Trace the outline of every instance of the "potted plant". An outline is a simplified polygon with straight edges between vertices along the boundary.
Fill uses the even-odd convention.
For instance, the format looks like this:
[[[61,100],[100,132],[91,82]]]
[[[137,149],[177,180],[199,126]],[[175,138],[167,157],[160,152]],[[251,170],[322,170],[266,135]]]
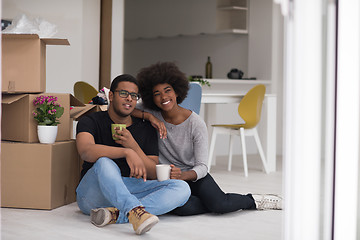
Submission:
[[[64,113],[64,108],[60,106],[57,102],[57,97],[51,96],[46,96],[42,95],[35,98],[33,102],[36,109],[33,112],[34,119],[38,122],[37,131],[38,129],[38,136],[40,143],[54,143],[56,139],[58,127],[57,125],[60,124],[59,119]]]
[[[205,86],[206,85],[210,87],[211,85],[209,81],[205,79],[204,80],[202,76],[194,75],[193,76],[189,76],[188,79],[191,82],[198,82],[201,86]]]

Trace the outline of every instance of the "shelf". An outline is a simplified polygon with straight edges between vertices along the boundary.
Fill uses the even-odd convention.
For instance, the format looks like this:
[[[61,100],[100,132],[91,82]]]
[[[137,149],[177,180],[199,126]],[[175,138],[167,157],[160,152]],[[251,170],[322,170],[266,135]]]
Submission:
[[[246,11],[249,9],[245,7],[233,6],[220,6],[219,8],[218,6],[218,10],[226,10],[224,11],[229,10],[242,10]]]
[[[202,86],[203,93],[215,93],[220,92],[229,94],[232,93],[237,93],[240,91],[245,92],[243,91],[248,91],[256,85],[260,84],[264,84],[267,90],[266,89],[267,94],[272,93],[271,90],[271,85],[272,85],[270,80],[266,80],[260,79],[254,80],[232,79],[203,79],[208,81],[209,82],[211,86],[207,86],[207,85]]]
[[[217,7],[220,8],[229,7],[233,7],[247,9],[247,8],[249,5],[248,0],[217,0]]]
[[[226,32],[238,34],[248,34],[248,4],[247,0],[217,0],[217,7],[216,20],[217,28],[216,26],[217,31],[222,32]]]
[[[204,36],[212,36],[226,34],[248,34],[248,32],[247,30],[237,29],[226,29],[222,30],[219,30],[215,32],[211,33],[207,33],[191,34],[180,34],[164,36],[160,36],[144,37],[136,37],[131,38],[129,37],[125,37],[126,42],[127,41],[138,40],[146,40],[163,39],[182,38],[186,38]]]
[[[271,83],[271,81],[269,80],[261,80],[255,79],[257,80],[252,80],[234,79],[203,79],[209,81],[210,85],[215,84],[266,84],[270,85]]]
[[[174,1],[152,0],[153,1],[133,0],[125,1],[125,12],[130,13],[137,13],[135,14],[125,14],[124,32],[125,40],[141,40],[166,39],[188,37],[210,36],[216,34],[248,34],[248,0],[200,0],[194,1],[190,0]],[[142,16],[140,20],[138,16]]]
[[[240,29],[221,29],[223,30],[218,30],[218,34],[224,33],[225,35],[225,33],[238,34],[247,34],[248,32],[248,30]]]

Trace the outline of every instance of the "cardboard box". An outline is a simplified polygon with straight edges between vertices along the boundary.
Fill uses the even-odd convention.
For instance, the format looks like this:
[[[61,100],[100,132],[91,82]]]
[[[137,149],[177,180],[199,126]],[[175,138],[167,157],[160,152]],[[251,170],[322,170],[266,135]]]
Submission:
[[[7,142],[1,142],[1,207],[25,208],[38,209],[53,209],[76,201],[76,195],[75,191],[80,179],[80,163],[75,141],[58,142],[53,144],[27,143]]]
[[[80,120],[81,117],[94,112],[105,111],[107,111],[108,105],[101,105],[85,104],[85,106],[79,106],[75,107],[70,111],[71,113],[72,118],[76,121]]]
[[[55,96],[58,98],[58,102],[64,109],[64,113],[60,119],[60,123],[58,126],[58,132],[56,141],[63,141],[70,140],[73,134],[72,125],[72,121],[70,113],[70,106],[86,107],[83,103],[70,94],[48,93],[44,93],[42,94],[3,94],[2,99],[2,119],[1,123],[2,131],[1,136],[2,140],[17,141],[31,143],[35,143],[39,142],[37,134],[37,123],[33,116],[33,112],[36,108],[33,104],[33,100],[40,95],[51,96]]]
[[[46,45],[69,45],[68,39],[40,39],[38,35],[34,34],[2,34],[2,93],[38,93],[46,91]]]

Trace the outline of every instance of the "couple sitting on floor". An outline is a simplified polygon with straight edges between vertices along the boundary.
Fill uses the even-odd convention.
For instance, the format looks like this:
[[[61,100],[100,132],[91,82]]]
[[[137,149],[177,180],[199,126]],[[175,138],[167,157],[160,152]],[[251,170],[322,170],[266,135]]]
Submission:
[[[189,83],[185,75],[172,63],[166,62],[155,64],[141,70],[136,79],[130,75],[126,74],[116,77],[112,82],[109,95],[110,102],[108,111],[98,112],[85,116],[78,122],[76,140],[78,151],[84,162],[81,174],[81,180],[77,189],[77,202],[80,209],[84,214],[90,215],[91,221],[94,225],[101,227],[111,223],[131,223],[136,234],[142,234],[150,230],[159,220],[157,216],[170,212],[177,215],[192,215],[204,213],[226,213],[244,209],[281,209],[281,197],[274,195],[261,195],[226,193],[222,191],[207,171],[208,145],[208,135],[206,126],[203,120],[195,113],[178,105],[186,98],[189,87]],[[170,180],[156,181],[156,166],[159,162],[171,165]],[[115,137],[119,140],[113,140],[111,128],[112,123],[126,124],[126,128],[116,129]],[[140,91],[143,106],[136,106]]]

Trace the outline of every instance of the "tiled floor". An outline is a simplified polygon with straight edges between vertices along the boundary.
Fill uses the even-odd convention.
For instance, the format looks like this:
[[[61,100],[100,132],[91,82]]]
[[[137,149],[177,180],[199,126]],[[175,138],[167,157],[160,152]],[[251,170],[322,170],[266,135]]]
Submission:
[[[248,240],[281,240],[282,217],[283,211],[241,211],[220,215],[212,214],[184,217],[169,215],[160,216],[160,222],[149,232],[142,236],[135,235],[130,224],[112,224],[99,229],[89,222],[89,217],[80,212],[76,203],[73,203],[50,211],[1,208],[1,240],[20,239],[32,239],[36,240],[47,239],[57,240],[72,239],[126,239],[183,240],[200,240],[204,239],[229,240],[235,239]],[[272,193],[281,194],[282,186],[281,159],[278,159],[278,172],[266,174],[261,171],[260,159],[251,157],[249,163],[249,177],[245,178],[240,163],[240,157],[234,156],[234,169],[230,172],[226,171],[225,160],[217,161],[217,166],[212,168],[211,174],[225,192],[252,193]]]

